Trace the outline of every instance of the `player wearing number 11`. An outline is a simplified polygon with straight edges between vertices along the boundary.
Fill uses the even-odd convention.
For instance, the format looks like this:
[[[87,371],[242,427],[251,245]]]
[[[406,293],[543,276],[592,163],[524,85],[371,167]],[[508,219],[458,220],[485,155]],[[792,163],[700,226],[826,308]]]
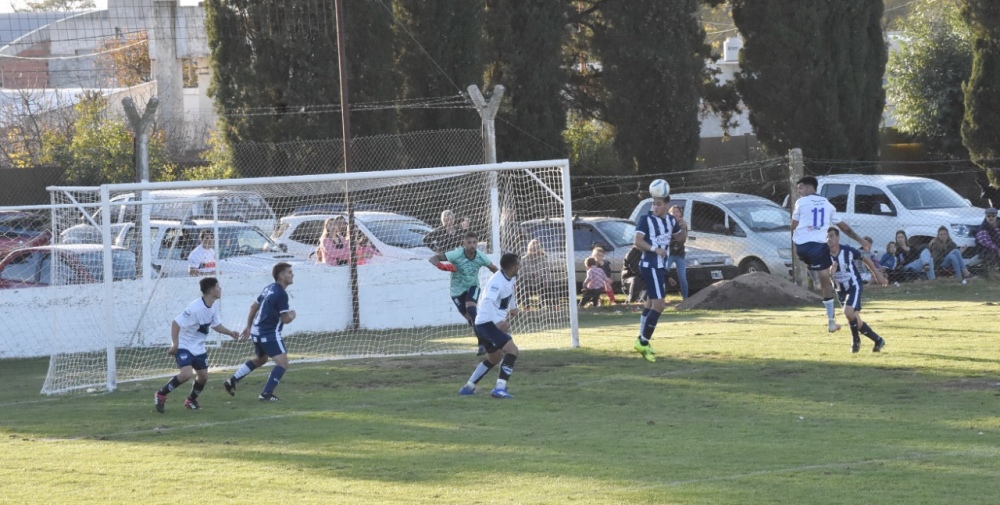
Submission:
[[[829,246],[827,242],[827,231],[831,225],[836,226],[848,236],[860,244],[868,252],[872,246],[861,237],[847,224],[842,221],[835,208],[825,197],[815,194],[818,184],[818,180],[810,175],[797,180],[797,190],[800,197],[796,202],[791,217],[792,238],[798,256],[813,274],[819,277],[817,281],[822,290],[823,301],[828,317],[828,332],[835,332],[841,328],[835,321],[834,302],[834,293],[830,271],[832,263]]]

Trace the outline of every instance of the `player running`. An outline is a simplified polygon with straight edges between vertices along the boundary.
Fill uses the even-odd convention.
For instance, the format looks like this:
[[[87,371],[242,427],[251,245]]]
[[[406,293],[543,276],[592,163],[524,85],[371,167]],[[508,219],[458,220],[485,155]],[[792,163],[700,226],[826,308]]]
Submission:
[[[839,244],[840,230],[832,227],[827,231],[827,240],[830,250],[832,265],[831,269],[833,281],[839,299],[842,304],[844,313],[848,320],[852,335],[852,342],[851,353],[859,353],[860,345],[859,331],[874,342],[873,352],[880,352],[885,345],[885,340],[873,331],[860,317],[863,284],[861,274],[856,265],[856,260],[860,259],[871,272],[876,283],[885,287],[889,282],[880,273],[869,257],[852,247]]]
[[[648,362],[655,362],[655,353],[649,342],[654,332],[660,315],[665,307],[667,264],[668,249],[672,240],[682,243],[687,240],[687,233],[667,211],[670,197],[653,197],[651,211],[645,216],[640,217],[635,230],[634,246],[643,252],[639,264],[640,274],[645,282],[648,295],[640,319],[639,336],[633,346]]]
[[[188,380],[195,374],[196,378],[189,395],[184,403],[185,408],[193,410],[201,409],[198,399],[207,382],[208,357],[205,342],[210,328],[220,333],[228,335],[237,340],[241,334],[222,325],[219,316],[219,306],[217,302],[222,296],[221,286],[215,277],[206,277],[198,281],[202,296],[190,303],[186,309],[171,322],[171,335],[172,345],[167,351],[167,355],[174,356],[180,372],[154,394],[154,405],[158,413],[164,413],[165,402],[169,393]]]
[[[429,259],[430,263],[434,265],[441,270],[451,272],[451,285],[450,292],[452,300],[461,314],[473,328],[475,333],[475,321],[477,317],[477,301],[480,293],[479,272],[482,267],[487,267],[494,275],[498,270],[487,256],[477,249],[478,243],[478,238],[475,232],[470,231],[465,234],[461,247],[442,253],[437,254]],[[477,356],[487,353],[484,340],[476,335],[479,342]]]
[[[487,358],[477,366],[466,385],[458,392],[462,395],[475,395],[475,386],[490,369],[498,363],[502,363],[496,385],[491,392],[491,396],[500,399],[509,399],[513,396],[507,392],[507,382],[513,371],[513,367],[518,355],[518,349],[509,333],[508,316],[516,316],[518,312],[514,295],[516,277],[520,267],[518,255],[511,253],[504,253],[500,260],[501,270],[491,276],[479,300],[482,310],[478,312],[475,321],[475,331],[486,347]]]

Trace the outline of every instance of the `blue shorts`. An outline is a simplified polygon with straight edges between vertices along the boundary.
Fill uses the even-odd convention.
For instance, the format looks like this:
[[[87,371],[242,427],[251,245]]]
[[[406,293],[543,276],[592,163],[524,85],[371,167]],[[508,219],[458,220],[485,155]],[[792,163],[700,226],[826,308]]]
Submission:
[[[208,354],[204,353],[199,355],[194,355],[185,349],[178,349],[175,358],[178,368],[183,368],[190,365],[195,370],[204,370],[208,368],[207,362]]]
[[[274,334],[260,336],[258,335],[251,335],[254,344],[256,355],[259,357],[266,355],[271,358],[286,353],[286,351],[280,335]]]
[[[640,266],[640,274],[645,283],[648,298],[651,300],[663,299],[666,294],[666,283],[667,273],[665,269],[657,268],[647,268]]]
[[[475,325],[475,330],[480,342],[486,349],[487,353],[491,353],[501,349],[508,342],[512,340],[512,336],[502,331],[492,322]]]
[[[828,243],[813,242],[809,242],[804,244],[796,244],[796,249],[798,257],[807,265],[809,270],[817,271],[828,269],[832,266],[832,261]]]
[[[452,299],[459,311],[463,316],[467,315],[466,304],[468,302],[477,303],[478,297],[481,289],[477,286],[472,286],[466,291],[457,296],[453,296]]]
[[[851,306],[857,311],[861,311],[861,306],[862,284],[855,282],[845,290],[839,283],[838,285],[837,294],[840,301],[844,307]]]

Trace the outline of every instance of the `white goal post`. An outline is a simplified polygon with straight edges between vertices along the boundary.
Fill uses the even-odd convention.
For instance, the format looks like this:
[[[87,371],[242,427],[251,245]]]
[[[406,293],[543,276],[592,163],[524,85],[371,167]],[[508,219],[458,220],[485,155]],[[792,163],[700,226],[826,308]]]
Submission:
[[[163,351],[170,345],[169,322],[199,295],[197,277],[187,276],[186,260],[201,230],[210,229],[214,234],[223,323],[229,328],[243,329],[250,304],[271,280],[271,267],[280,260],[293,264],[295,282],[289,289],[291,306],[299,315],[284,331],[291,359],[297,361],[476,351],[476,339],[451,300],[449,274],[436,269],[427,260],[467,228],[480,236],[480,248],[498,266],[501,252],[516,252],[523,258],[516,299],[527,311],[511,320],[513,334],[520,348],[578,347],[574,245],[568,160],[542,161],[268,178],[103,185],[99,187],[51,187],[53,242],[73,234],[67,230],[98,226],[104,255],[102,282],[17,290],[25,296],[9,305],[11,310],[31,311],[31,317],[49,321],[44,335],[18,335],[37,344],[19,352],[11,341],[0,343],[1,357],[52,355],[43,393],[52,394],[87,388],[115,389],[122,382],[169,376],[177,369]],[[347,202],[353,210],[357,289],[351,287],[351,265],[318,263],[314,256],[321,229],[347,215]],[[234,369],[252,355],[252,345],[212,333],[208,360],[213,369]],[[449,213],[456,219],[448,239],[423,243],[429,230],[440,227]],[[119,276],[116,255],[135,257],[134,274]],[[479,279],[484,283],[489,272],[482,268]]]

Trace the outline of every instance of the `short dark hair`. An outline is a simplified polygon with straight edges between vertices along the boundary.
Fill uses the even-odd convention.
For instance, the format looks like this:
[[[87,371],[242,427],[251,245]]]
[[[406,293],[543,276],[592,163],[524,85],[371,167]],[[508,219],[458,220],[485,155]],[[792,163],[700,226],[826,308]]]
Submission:
[[[831,227],[828,229],[828,233],[832,232],[839,237],[840,235],[840,230],[836,227]]]
[[[816,177],[810,176],[804,176],[797,181],[797,184],[802,184],[811,186],[814,190],[818,188],[818,181]]]
[[[464,236],[464,239],[473,238],[478,240],[478,236],[476,232],[472,231],[468,231]]]
[[[275,281],[277,281],[279,276],[286,270],[293,266],[288,263],[284,262],[280,262],[275,264],[272,270],[272,276]]]
[[[585,266],[589,267],[596,266],[597,262],[596,258],[592,257],[588,257],[585,261]]]
[[[501,270],[502,269],[506,270],[515,265],[519,263],[519,258],[517,254],[513,253],[506,253],[501,256],[500,261]]]
[[[202,294],[206,294],[210,291],[214,289],[219,283],[218,279],[214,277],[204,277],[199,282],[200,289]]]
[[[209,229],[203,229],[199,234],[199,239],[204,239],[209,236],[214,236],[213,230]]]

